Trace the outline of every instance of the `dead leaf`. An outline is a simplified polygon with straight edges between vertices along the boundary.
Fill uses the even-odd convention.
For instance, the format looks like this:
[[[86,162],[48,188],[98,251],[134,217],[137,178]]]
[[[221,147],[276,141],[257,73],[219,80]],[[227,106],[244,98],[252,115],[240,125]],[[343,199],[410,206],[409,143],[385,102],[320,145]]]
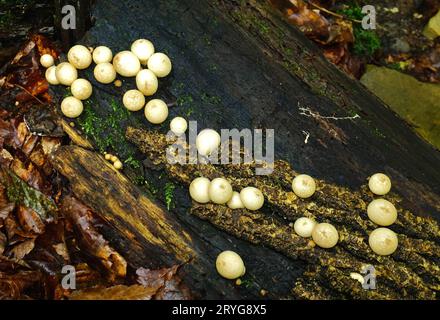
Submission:
[[[9,256],[16,260],[21,260],[34,249],[35,245],[35,239],[31,239],[20,243],[16,245],[8,252],[8,256]]]
[[[36,234],[42,234],[45,230],[45,226],[39,215],[33,210],[20,205],[16,213],[19,222],[23,230],[27,232],[32,232]]]
[[[72,300],[150,300],[156,292],[154,289],[138,285],[127,286],[121,285],[111,287],[107,288],[93,288],[75,291],[70,295],[69,299]]]
[[[5,250],[5,248],[7,244],[7,239],[5,235],[0,230],[0,255],[2,255]]]
[[[98,258],[102,265],[113,275],[117,277],[125,277],[127,270],[127,264],[124,258],[119,253],[114,250],[97,230],[93,224],[93,215],[91,210],[74,197],[70,196],[65,196],[61,202],[61,209],[65,216],[74,226],[79,236],[78,238],[81,247],[90,254],[96,258]]]
[[[154,299],[159,300],[185,300],[190,299],[191,295],[187,287],[182,283],[181,279],[177,276],[177,272],[180,266],[174,266],[170,268],[166,268],[158,270],[152,270],[144,268],[140,268],[135,271],[138,277],[137,282],[141,284],[146,287],[153,288],[156,290],[156,294],[154,295]]]
[[[50,97],[47,92],[48,90],[48,84],[44,76],[42,67],[40,66],[39,61],[41,55],[47,53],[51,54],[54,58],[58,58],[58,53],[51,44],[44,36],[35,34],[31,36],[29,42],[23,45],[14,58],[5,69],[4,73],[0,75],[0,78],[3,78],[3,83],[2,87],[7,88],[16,87],[20,88],[20,92],[15,96],[15,100],[21,102],[25,102],[30,100],[35,102],[38,98],[50,102]]]
[[[29,295],[28,297],[26,292],[32,288],[39,287],[41,279],[41,274],[37,271],[19,271],[11,274],[0,272],[0,300],[11,299],[29,299]]]

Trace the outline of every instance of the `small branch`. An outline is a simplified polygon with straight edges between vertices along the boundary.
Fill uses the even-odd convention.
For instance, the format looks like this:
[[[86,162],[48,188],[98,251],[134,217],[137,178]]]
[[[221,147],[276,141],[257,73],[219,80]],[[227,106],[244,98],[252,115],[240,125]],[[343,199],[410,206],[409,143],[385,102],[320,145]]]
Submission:
[[[340,117],[332,116],[323,116],[316,112],[313,112],[310,108],[300,107],[299,102],[298,105],[300,113],[298,114],[308,117],[312,117],[318,119],[322,119],[341,120],[352,120],[360,118],[361,117],[357,114],[356,114],[353,116]]]
[[[12,84],[12,85],[17,87],[24,91],[36,100],[41,104],[45,104],[44,102],[32,94],[32,93],[22,86],[17,84]]]
[[[336,17],[341,19],[348,20],[358,23],[362,23],[362,21],[360,20],[355,19],[347,17],[343,15],[338,14],[320,6],[311,1],[305,0],[307,3],[316,8],[328,14]]]
[[[307,144],[310,136],[310,133],[308,131],[304,131],[303,129],[302,133],[306,136],[305,137],[304,143]]]

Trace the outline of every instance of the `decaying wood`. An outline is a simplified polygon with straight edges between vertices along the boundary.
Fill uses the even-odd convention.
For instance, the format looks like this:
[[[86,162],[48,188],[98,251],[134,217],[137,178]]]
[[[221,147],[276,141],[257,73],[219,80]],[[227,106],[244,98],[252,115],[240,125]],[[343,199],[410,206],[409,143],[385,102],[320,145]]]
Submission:
[[[164,135],[152,132],[128,127],[126,136],[134,143],[157,165],[163,166],[169,175],[179,182],[188,186],[195,177],[202,176],[209,178],[224,177],[228,179],[236,191],[251,185],[257,187],[262,191],[271,210],[259,212],[250,212],[246,210],[232,210],[225,206],[211,204],[203,205],[194,203],[191,212],[201,218],[209,221],[223,230],[254,243],[267,245],[295,259],[299,259],[323,267],[319,273],[326,281],[326,285],[335,291],[343,289],[342,294],[357,298],[391,299],[402,298],[412,298],[433,299],[440,290],[440,268],[437,263],[440,256],[440,227],[434,219],[418,217],[398,205],[397,230],[392,226],[399,234],[399,249],[391,256],[378,256],[368,247],[368,235],[375,227],[366,215],[367,202],[374,198],[370,191],[353,191],[322,180],[317,181],[318,185],[316,194],[311,199],[301,199],[294,194],[290,187],[293,179],[298,173],[291,169],[289,165],[282,161],[275,161],[273,174],[266,176],[254,176],[255,162],[244,165],[227,165],[215,166],[210,164],[184,165],[176,164],[172,165],[167,162],[166,151],[171,144]],[[337,226],[340,237],[338,246],[331,250],[316,247],[312,241],[297,236],[291,223],[301,216],[308,216],[320,222],[329,222]],[[379,290],[364,290],[350,278],[350,272],[360,272],[367,263],[374,266],[377,271],[380,284]],[[401,201],[398,196],[391,194],[387,198],[397,204]],[[188,145],[184,142],[181,150],[188,150]]]
[[[65,146],[60,148],[52,154],[51,161],[56,170],[69,179],[70,185],[75,196],[92,208],[97,214],[111,225],[116,235],[117,243],[113,243],[116,249],[126,256],[128,263],[135,267],[144,266],[155,268],[186,262],[190,260],[193,254],[190,236],[182,230],[170,214],[149,199],[101,156],[95,153],[76,146]]]
[[[67,134],[72,141],[72,143],[78,146],[82,147],[86,149],[93,149],[93,147],[91,143],[83,136],[78,133],[78,131],[71,127],[72,126],[68,123],[64,119],[60,121],[64,132]]]
[[[411,129],[378,99],[326,61],[318,49],[297,30],[281,19],[264,0],[193,0],[171,1],[133,0],[128,3],[117,0],[97,1],[92,13],[98,22],[80,42],[86,45],[106,44],[116,51],[128,49],[134,39],[150,38],[159,51],[166,51],[173,61],[173,73],[161,81],[156,96],[177,107],[170,108],[170,117],[179,116],[198,121],[199,128],[267,128],[275,130],[275,150],[278,168],[271,176],[254,179],[253,168],[228,166],[222,168],[196,167],[177,168],[164,165],[159,135],[146,139],[132,137],[153,165],[147,165],[144,177],[150,185],[161,186],[165,178],[149,169],[165,168],[169,177],[178,182],[175,193],[176,205],[173,210],[181,223],[176,230],[188,230],[197,248],[198,267],[195,263],[187,270],[193,279],[192,285],[202,297],[255,298],[260,288],[268,289],[270,298],[285,297],[294,287],[293,296],[301,298],[331,298],[364,297],[368,298],[419,297],[432,298],[438,291],[438,223],[432,219],[421,218],[429,216],[439,221],[440,205],[440,154],[414,134]],[[398,234],[401,246],[393,257],[378,258],[372,254],[365,242],[366,236],[373,227],[365,216],[365,206],[373,198],[365,189],[366,178],[374,172],[384,172],[392,177],[394,194],[389,196],[399,209],[399,219],[393,228]],[[256,182],[267,195],[267,208],[261,213],[235,212],[216,206],[194,206],[190,203],[186,186],[192,177],[200,173],[213,175],[221,173],[232,180],[235,188]],[[329,251],[313,248],[293,234],[289,223],[302,214],[335,224],[344,237],[338,247]],[[110,101],[114,100],[120,103],[124,92],[135,87],[134,79],[124,79],[122,89],[95,82],[91,69],[81,74],[93,83],[94,93],[88,108],[96,113],[97,119],[108,117],[114,113]],[[239,252],[246,262],[247,275],[254,285],[237,288],[217,275],[213,266],[217,253],[229,249]],[[350,272],[358,272],[363,263],[371,263],[384,270],[383,287],[377,292],[361,292],[360,283],[349,277]],[[290,191],[290,182],[296,171],[309,173],[318,179],[320,188],[312,202],[298,200]],[[122,128],[143,126],[151,128],[141,111],[118,124]],[[84,163],[64,173],[70,180],[79,184],[76,173],[85,179],[93,170]],[[127,225],[118,224],[119,230],[109,229],[104,233],[114,247]],[[134,145],[122,143],[107,151],[123,158]],[[66,93],[58,87],[53,90],[61,98]],[[154,129],[165,134],[169,124]],[[302,273],[312,264],[318,264],[317,269]],[[95,201],[83,191],[84,202]],[[197,217],[210,221],[216,228]],[[135,154],[139,161],[143,155]]]

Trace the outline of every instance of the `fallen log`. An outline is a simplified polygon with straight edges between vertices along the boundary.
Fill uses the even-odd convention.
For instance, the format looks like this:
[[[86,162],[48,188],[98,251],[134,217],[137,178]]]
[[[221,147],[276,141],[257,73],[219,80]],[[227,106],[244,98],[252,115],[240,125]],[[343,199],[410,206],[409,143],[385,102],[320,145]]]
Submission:
[[[58,148],[51,156],[51,162],[56,170],[68,179],[71,192],[94,211],[100,218],[107,222],[100,231],[114,248],[123,256],[132,270],[144,267],[155,268],[183,264],[181,273],[185,282],[194,292],[194,297],[205,298],[257,298],[262,285],[271,277],[276,281],[275,273],[281,274],[287,263],[287,259],[264,248],[248,248],[246,253],[252,256],[254,261],[249,260],[249,266],[253,265],[257,266],[255,274],[247,277],[250,286],[240,292],[233,290],[233,283],[222,280],[215,270],[215,257],[230,240],[226,236],[223,240],[219,233],[206,227],[202,230],[203,234],[199,234],[179,221],[161,205],[151,200],[137,187],[130,182],[100,155],[95,152],[76,146],[66,146]],[[281,293],[288,294],[290,283],[274,285],[274,293],[281,298]],[[274,260],[280,262],[263,282],[261,276]],[[209,239],[214,233],[220,238],[214,243]],[[293,271],[292,276],[297,274]]]
[[[97,1],[92,13],[97,22],[80,42],[89,45],[108,45],[114,50],[127,50],[134,39],[146,37],[155,43],[158,51],[166,51],[172,59],[174,69],[170,77],[160,81],[160,89],[154,98],[161,98],[175,107],[170,108],[170,118],[179,115],[198,122],[199,128],[266,128],[275,130],[276,158],[284,160],[299,172],[306,172],[321,180],[348,190],[359,190],[371,173],[381,171],[392,177],[394,194],[399,197],[399,204],[415,214],[440,220],[440,154],[420,138],[398,117],[360,84],[347,76],[325,60],[317,48],[296,29],[284,21],[264,0],[230,1],[221,0],[203,1],[188,0],[163,2],[134,0],[129,2],[110,0]],[[268,248],[272,244],[253,241],[255,245],[230,236],[190,214],[191,204],[186,187],[177,186],[174,193],[175,213],[179,222],[175,233],[185,229],[190,233],[199,260],[197,268],[188,268],[188,274],[193,277],[191,285],[204,297],[256,297],[260,288],[268,289],[272,298],[287,297],[298,279],[298,288],[311,289],[301,276],[309,263],[295,258],[291,259]],[[115,115],[124,92],[135,87],[133,79],[125,79],[123,87],[104,86],[93,80],[92,70],[81,74],[93,82],[95,94],[77,124],[100,151],[116,153],[122,160],[146,158],[133,145],[120,138],[127,126],[150,127],[141,112],[118,118],[117,127],[97,132],[89,130],[87,123],[98,123]],[[232,249],[240,253],[246,262],[251,288],[235,288],[214,273],[213,262],[218,251]],[[135,183],[139,174],[151,185],[160,190],[166,181],[159,166],[146,162],[145,169],[128,166],[123,171]],[[338,288],[344,288],[347,279],[340,276],[338,271],[325,269],[310,272],[317,275],[313,282],[319,282],[331,278]],[[352,292],[337,292],[326,287],[310,294],[299,289],[295,293],[295,297],[349,297]],[[365,227],[341,216],[336,216],[342,226],[346,225],[358,231]],[[191,212],[214,223],[218,217],[208,214],[213,211],[199,209]],[[108,230],[109,240],[114,247],[121,231]],[[279,204],[273,209],[283,215],[291,211]],[[422,288],[418,293],[432,298],[432,288]],[[423,233],[413,223],[409,231],[418,236]],[[60,98],[66,93],[57,87],[52,93]],[[154,128],[165,134],[168,126]],[[393,297],[397,288],[393,287],[387,297]],[[115,143],[108,142],[108,137],[113,134]],[[240,235],[226,228],[222,228],[235,236]],[[302,207],[292,217],[303,214]],[[156,192],[157,200],[163,201],[161,194]],[[399,228],[406,229],[405,222]]]
[[[208,164],[168,164],[166,151],[173,141],[167,141],[166,136],[143,130],[128,127],[127,136],[155,165],[162,165],[170,176],[177,181],[189,187],[192,180],[200,176],[209,178],[224,177],[230,182],[234,190],[240,190],[248,186],[254,186],[260,189],[265,196],[267,204],[261,210],[252,212],[244,209],[233,210],[223,205],[193,203],[191,210],[193,214],[240,238],[245,239],[253,243],[266,245],[292,258],[302,260],[313,266],[321,266],[325,285],[338,294],[343,287],[343,294],[351,298],[390,299],[406,298],[433,299],[440,288],[440,269],[437,262],[440,257],[440,227],[436,220],[429,218],[420,218],[397,205],[398,219],[391,228],[399,233],[399,249],[390,257],[377,256],[368,245],[368,234],[376,228],[366,215],[366,205],[375,198],[365,187],[360,193],[321,180],[317,181],[317,191],[310,199],[302,199],[296,196],[291,189],[292,180],[298,174],[284,161],[275,161],[273,174],[266,176],[254,176],[255,162],[244,164],[230,164],[219,166]],[[339,235],[338,246],[330,250],[316,247],[313,241],[298,236],[293,229],[292,223],[304,215],[320,222],[330,222],[337,227]],[[382,285],[376,290],[360,290],[358,283],[350,282],[350,274],[360,272],[366,264],[373,266],[378,272],[377,280]],[[397,204],[401,202],[399,198],[392,194],[383,197]],[[180,150],[188,150],[189,146],[183,142]]]
[[[116,232],[112,239],[117,239],[117,249],[125,254],[129,262],[135,267],[145,265],[150,268],[157,268],[165,266],[172,266],[174,262],[181,263],[188,262],[193,254],[191,247],[191,241],[190,237],[165,210],[154,203],[98,154],[76,146],[68,146],[60,148],[52,154],[51,161],[55,169],[69,179],[72,190],[75,195],[99,214],[112,228],[107,231]]]

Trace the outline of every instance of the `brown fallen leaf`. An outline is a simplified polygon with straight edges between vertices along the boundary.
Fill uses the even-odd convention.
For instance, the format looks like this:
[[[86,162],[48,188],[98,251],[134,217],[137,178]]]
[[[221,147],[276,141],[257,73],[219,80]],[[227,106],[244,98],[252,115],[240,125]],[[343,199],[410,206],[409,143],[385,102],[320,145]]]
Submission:
[[[180,266],[174,266],[170,268],[165,268],[157,270],[153,270],[144,268],[140,268],[136,270],[136,274],[138,277],[136,281],[146,287],[155,288],[156,292],[153,299],[160,300],[187,300],[191,299],[191,295],[189,290],[183,283],[179,276],[178,278],[177,272]]]
[[[14,215],[11,215],[6,218],[4,222],[4,226],[6,233],[8,239],[9,245],[13,245],[29,239],[33,239],[37,236],[34,233],[30,232],[26,232],[22,230]]]
[[[42,234],[45,230],[45,225],[38,214],[33,210],[20,205],[17,209],[16,215],[22,229],[27,232],[32,232],[36,234]]]
[[[12,274],[0,272],[0,300],[13,299],[29,299],[28,290],[33,288],[38,290],[41,280],[41,273],[37,271],[19,271]]]
[[[69,297],[70,300],[150,300],[156,292],[153,288],[146,287],[141,285],[134,285],[130,286],[120,285],[110,287],[106,288],[92,288],[81,290],[73,291]]]
[[[1,183],[0,186],[0,228],[4,225],[4,221],[10,214],[14,209],[15,208],[15,204],[14,203],[10,203],[6,195],[6,189]]]
[[[15,100],[21,102],[40,100],[50,102],[50,97],[48,93],[48,84],[43,74],[43,68],[39,65],[39,60],[42,54],[49,53],[56,59],[58,56],[58,52],[44,36],[35,34],[31,36],[29,41],[25,44],[22,47],[11,62],[6,66],[4,73],[0,75],[1,82],[3,89],[20,88],[20,92],[15,96]]]
[[[4,252],[7,244],[7,240],[6,235],[2,232],[0,230],[0,255],[3,255]]]
[[[30,239],[15,245],[8,253],[8,256],[18,261],[21,260],[34,249],[35,245],[35,239]]]
[[[103,266],[110,272],[110,275],[117,277],[125,277],[127,272],[127,264],[124,258],[119,253],[109,246],[108,242],[104,238],[97,230],[93,224],[93,214],[91,210],[74,197],[70,196],[65,196],[61,202],[61,209],[65,216],[74,226],[78,236],[80,247],[94,257],[98,259]]]
[[[29,156],[36,146],[40,139],[40,137],[30,134],[25,138],[25,140],[21,149],[26,156]]]
[[[27,164],[23,162],[18,158],[14,158],[11,164],[10,168],[19,178],[25,182],[31,187],[47,195],[51,193],[50,188],[48,184],[36,166],[31,162]]]

